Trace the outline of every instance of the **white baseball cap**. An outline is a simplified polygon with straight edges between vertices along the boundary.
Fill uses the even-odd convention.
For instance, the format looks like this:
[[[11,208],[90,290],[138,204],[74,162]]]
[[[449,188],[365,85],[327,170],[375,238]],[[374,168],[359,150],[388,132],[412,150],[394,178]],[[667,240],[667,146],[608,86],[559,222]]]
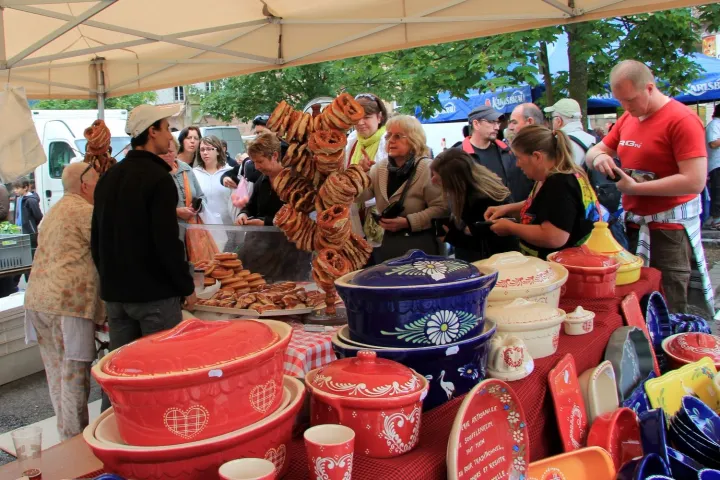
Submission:
[[[138,136],[156,122],[160,120],[178,115],[183,108],[183,104],[153,105],[144,104],[136,107],[128,115],[125,130],[127,134],[134,138]]]

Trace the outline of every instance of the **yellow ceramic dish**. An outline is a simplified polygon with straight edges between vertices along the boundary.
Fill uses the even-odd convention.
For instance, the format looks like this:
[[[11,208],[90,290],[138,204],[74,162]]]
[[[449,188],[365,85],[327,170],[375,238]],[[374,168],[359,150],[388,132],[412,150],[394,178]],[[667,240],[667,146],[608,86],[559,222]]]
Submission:
[[[670,418],[680,409],[682,397],[688,395],[696,396],[707,405],[714,409],[718,409],[718,396],[715,391],[713,381],[717,372],[713,362],[710,358],[706,357],[696,362],[691,363],[681,368],[665,374],[658,378],[648,380],[644,387],[652,408],[663,408],[666,417]]]
[[[616,241],[608,227],[607,222],[595,222],[593,230],[585,243],[588,248],[594,252],[608,255],[615,258],[620,262],[621,266],[617,272],[616,285],[625,285],[633,283],[639,280],[643,264],[643,260],[627,251]]]

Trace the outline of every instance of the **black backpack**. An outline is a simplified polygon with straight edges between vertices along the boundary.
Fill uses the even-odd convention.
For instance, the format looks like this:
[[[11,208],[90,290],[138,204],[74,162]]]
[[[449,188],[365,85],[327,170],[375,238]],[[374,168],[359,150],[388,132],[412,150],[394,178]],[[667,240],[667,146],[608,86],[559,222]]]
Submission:
[[[584,161],[582,165],[598,198],[598,200],[611,214],[617,212],[621,205],[621,193],[618,189],[616,183],[609,179],[604,175],[597,171],[588,169]],[[585,153],[590,149],[586,145],[575,136],[569,134],[568,136],[571,140],[582,148]]]

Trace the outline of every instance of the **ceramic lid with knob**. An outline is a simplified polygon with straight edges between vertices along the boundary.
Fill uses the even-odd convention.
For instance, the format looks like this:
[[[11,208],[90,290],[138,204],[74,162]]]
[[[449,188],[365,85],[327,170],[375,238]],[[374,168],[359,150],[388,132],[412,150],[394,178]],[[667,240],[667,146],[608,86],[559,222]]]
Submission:
[[[535,257],[524,256],[521,252],[509,252],[496,254],[487,259],[473,263],[479,267],[490,267],[499,271],[496,288],[508,289],[517,288],[525,288],[531,286],[549,285],[557,279],[557,275],[548,262]]]
[[[115,376],[134,377],[160,375],[210,368],[247,357],[267,349],[279,341],[279,335],[266,324],[252,320],[206,321],[195,319],[190,319],[182,322],[172,329],[144,337],[117,350],[102,368],[104,373]]]
[[[311,380],[312,386],[316,389],[329,394],[345,397],[360,398],[395,398],[421,391],[424,387],[417,375],[413,370],[397,362],[377,357],[376,352],[368,350],[361,350],[356,357],[339,359],[318,370]]]
[[[607,267],[619,266],[618,260],[610,256],[597,253],[593,251],[585,245],[565,249],[552,254],[548,257],[553,261],[567,266],[588,267],[594,267],[598,268]]]
[[[582,306],[578,306],[575,310],[571,312],[566,314],[566,320],[577,322],[593,319],[595,317],[595,313],[589,310],[585,310]]]
[[[673,335],[667,339],[664,348],[670,354],[681,359],[693,362],[697,361],[707,356],[716,364],[720,363],[720,338],[716,336],[704,333],[689,332]]]
[[[354,275],[349,283],[360,286],[377,287],[412,286],[422,286],[453,283],[482,277],[482,273],[473,265],[465,261],[439,256],[430,256],[419,250],[411,250],[404,256],[388,260],[380,264],[368,268]]]
[[[507,304],[500,306],[488,306],[486,312],[486,318],[500,325],[507,325],[512,324],[516,325],[542,323],[546,322],[553,323],[562,321],[566,317],[565,312],[561,309],[550,306],[544,303],[529,301],[523,298],[519,298]]]

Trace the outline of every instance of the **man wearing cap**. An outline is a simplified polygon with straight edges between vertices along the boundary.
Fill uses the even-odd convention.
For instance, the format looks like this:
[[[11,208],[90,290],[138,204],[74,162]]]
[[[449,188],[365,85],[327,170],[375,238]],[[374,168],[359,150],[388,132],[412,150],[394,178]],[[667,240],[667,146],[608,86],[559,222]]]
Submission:
[[[533,184],[516,165],[516,160],[507,144],[497,139],[501,121],[503,115],[489,106],[481,105],[471,111],[468,117],[468,121],[470,128],[470,135],[453,147],[460,147],[482,165],[489,169],[500,177],[505,185],[510,189],[513,202],[523,201],[528,197]]]
[[[269,114],[260,114],[255,117],[252,122],[252,126],[253,134],[258,135],[264,131],[270,130],[266,126],[267,122],[269,119]]]
[[[92,255],[100,277],[101,297],[106,303],[109,321],[110,349],[114,350],[143,336],[174,327],[182,320],[183,298],[187,309],[195,303],[194,284],[189,264],[185,260],[184,246],[180,239],[176,213],[178,194],[167,163],[157,155],[167,154],[172,138],[167,118],[179,113],[180,105],[163,106],[141,105],[130,111],[125,130],[131,137],[131,149],[123,161],[111,168],[99,181],[95,191],[91,243]],[[103,397],[103,408],[108,408],[109,402]]]
[[[552,123],[552,130],[562,130],[571,140],[571,147],[575,163],[580,166],[584,165],[585,156],[588,149],[597,143],[596,137],[584,131],[581,120],[582,114],[579,103],[573,99],[569,98],[565,98],[560,100],[553,105],[543,110],[551,115]]]

